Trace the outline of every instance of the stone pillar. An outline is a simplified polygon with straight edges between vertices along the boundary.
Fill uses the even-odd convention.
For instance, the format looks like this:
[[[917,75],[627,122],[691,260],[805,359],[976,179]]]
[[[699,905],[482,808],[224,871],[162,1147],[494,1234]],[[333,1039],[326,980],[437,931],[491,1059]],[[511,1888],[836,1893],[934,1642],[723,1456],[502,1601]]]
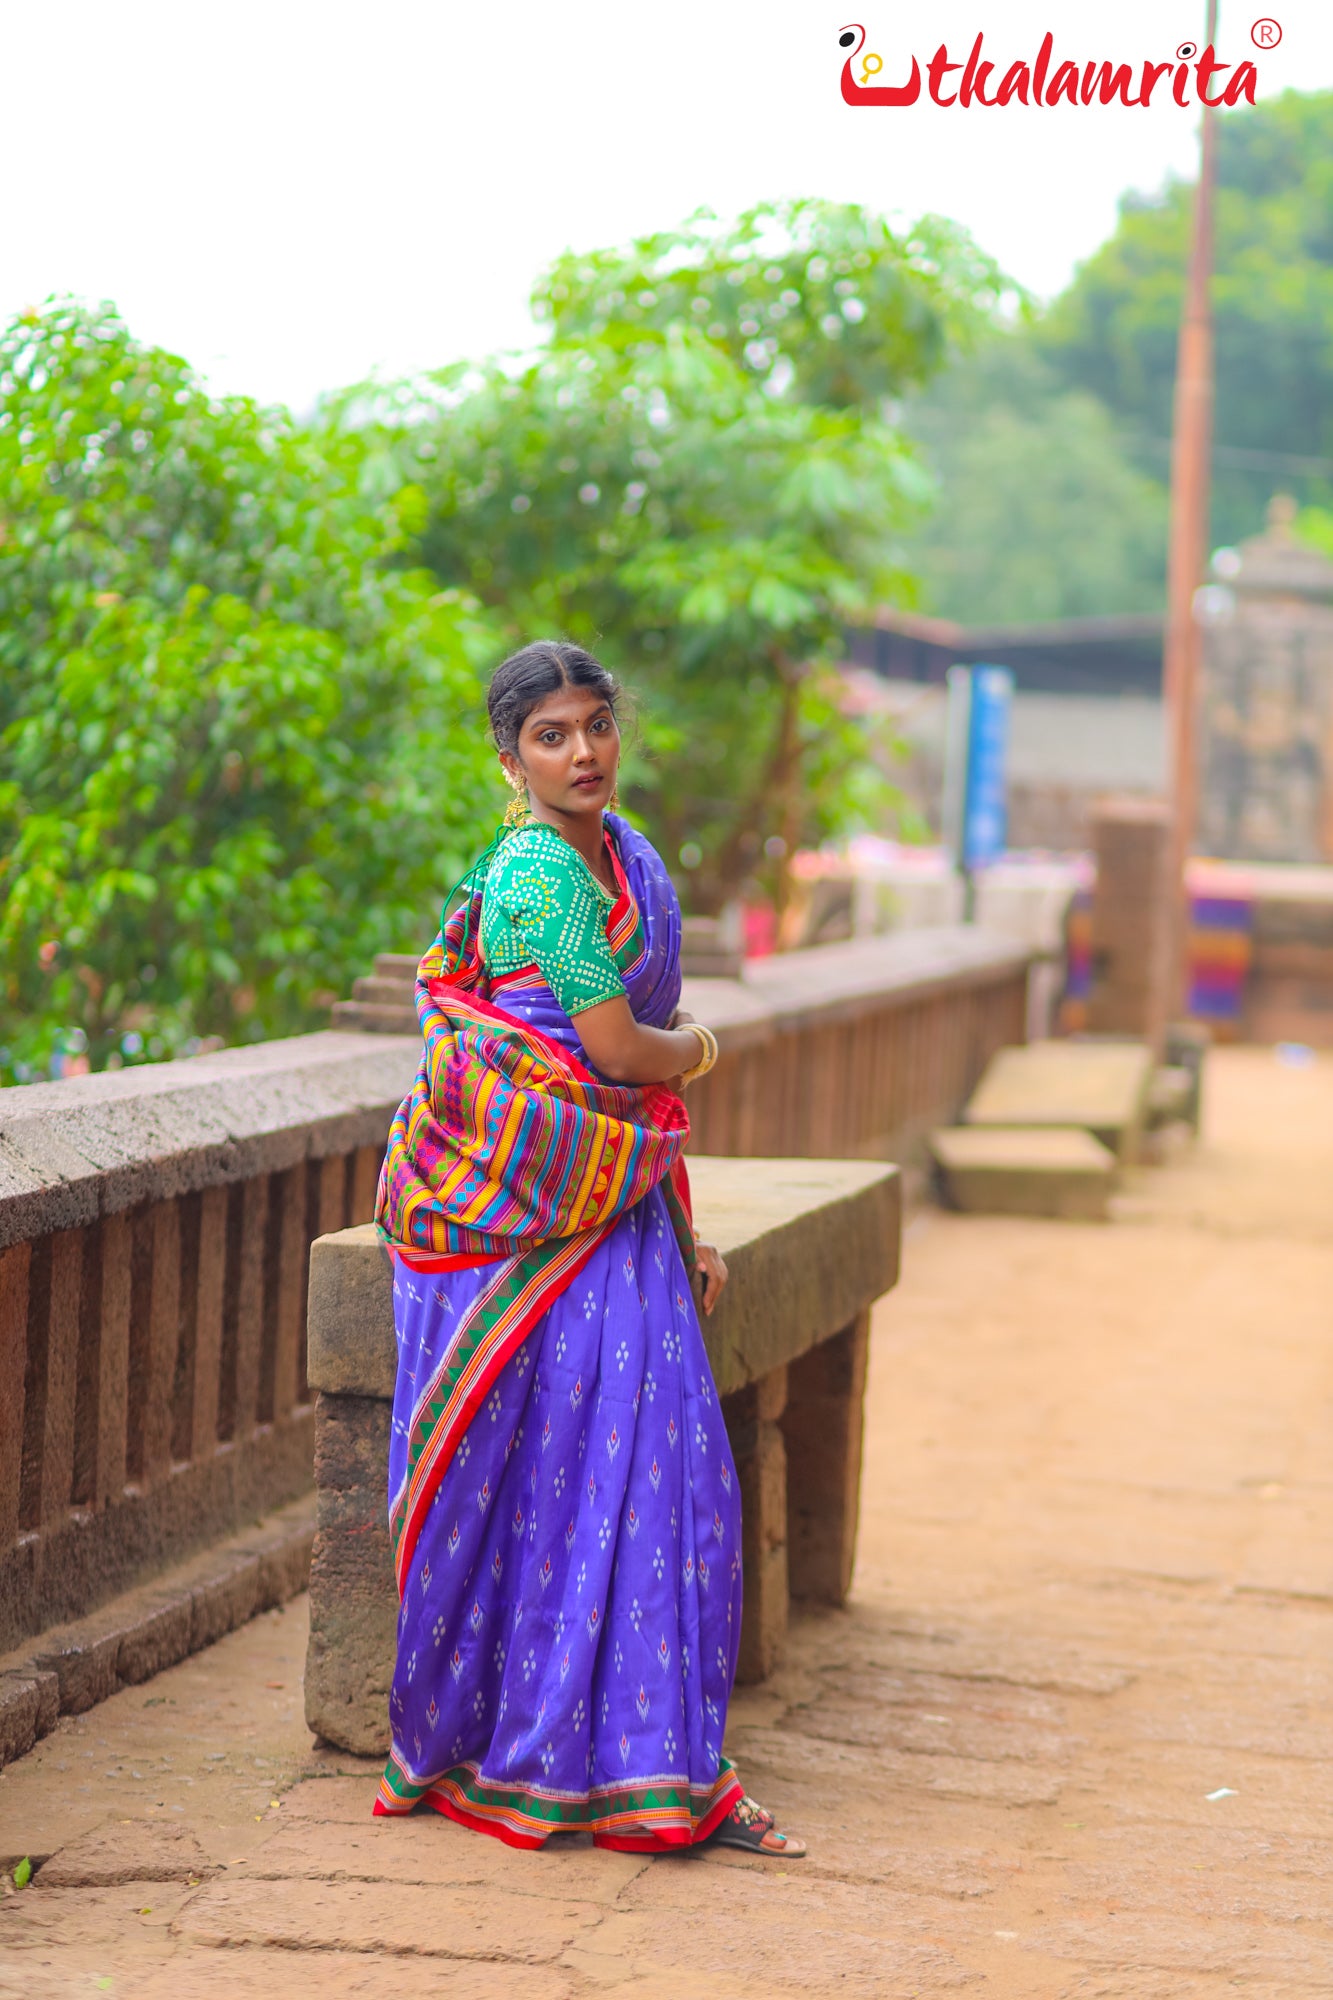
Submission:
[[[723,1399],[723,1411],[739,1474],[743,1520],[744,1608],[737,1679],[746,1684],[762,1681],[777,1664],[786,1644],[788,1605],[787,1536],[788,1527],[787,1460],[781,1420],[787,1401],[788,1368],[781,1365],[744,1389]]]
[[[791,1597],[841,1605],[850,1590],[858,1524],[864,1401],[870,1317],[868,1308],[851,1325],[788,1365],[788,1400],[783,1421],[788,1472],[787,1559]]]
[[[1333,861],[1333,562],[1293,534],[1296,503],[1280,494],[1271,503],[1264,532],[1214,557],[1210,585],[1200,594],[1203,629],[1197,850],[1220,858],[1302,864]]]
[[[1171,880],[1171,813],[1163,801],[1128,797],[1101,800],[1092,813],[1091,832],[1097,871],[1091,913],[1091,985],[1088,1004],[1088,1030],[1095,1034],[1126,1035],[1146,1040],[1160,1059],[1172,1004],[1174,979],[1173,944],[1175,908],[1180,887]]]
[[[396,1658],[397,1595],[387,1517],[386,1472],[392,1404],[376,1397],[320,1393],[316,1402],[315,1447],[317,1522],[311,1560],[310,1631],[305,1674],[305,1717],[315,1735],[361,1755],[385,1755],[389,1747],[388,1697]]]

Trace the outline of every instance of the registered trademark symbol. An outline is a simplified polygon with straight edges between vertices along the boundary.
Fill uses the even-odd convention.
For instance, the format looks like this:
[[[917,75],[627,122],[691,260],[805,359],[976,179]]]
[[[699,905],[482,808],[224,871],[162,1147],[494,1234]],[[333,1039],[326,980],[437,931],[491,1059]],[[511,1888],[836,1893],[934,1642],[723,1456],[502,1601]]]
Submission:
[[[1282,30],[1280,24],[1270,17],[1261,17],[1253,23],[1251,30],[1251,41],[1261,49],[1274,49],[1282,40]]]

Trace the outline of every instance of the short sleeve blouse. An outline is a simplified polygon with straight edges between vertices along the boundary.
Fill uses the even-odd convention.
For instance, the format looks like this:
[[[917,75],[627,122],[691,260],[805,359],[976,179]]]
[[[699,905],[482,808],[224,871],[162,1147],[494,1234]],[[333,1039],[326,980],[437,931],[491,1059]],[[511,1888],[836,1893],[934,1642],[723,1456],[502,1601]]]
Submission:
[[[483,896],[480,939],[482,956],[492,976],[536,966],[564,1011],[571,1016],[626,993],[608,940],[606,923],[617,898],[598,881],[580,855],[553,829],[536,823],[507,837],[490,865]]]

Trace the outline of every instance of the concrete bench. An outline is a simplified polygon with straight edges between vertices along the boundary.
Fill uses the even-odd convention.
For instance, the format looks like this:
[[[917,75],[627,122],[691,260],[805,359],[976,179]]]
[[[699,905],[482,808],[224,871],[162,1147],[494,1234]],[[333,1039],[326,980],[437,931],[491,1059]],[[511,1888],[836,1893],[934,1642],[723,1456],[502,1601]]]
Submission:
[[[962,1114],[967,1125],[1015,1128],[1071,1127],[1086,1130],[1124,1165],[1138,1159],[1154,1065],[1152,1053],[1145,1042],[1090,1039],[1086,1041],[1052,1041],[1003,1048],[993,1056]]]
[[[1012,1127],[979,1125],[950,1128],[933,1133],[930,1146],[947,1196],[954,1207],[969,1213],[1020,1215],[1086,1220],[1106,1220],[1116,1167],[1114,1155],[1085,1129],[1069,1127]]]
[[[731,1280],[703,1330],[742,1484],[745,1606],[739,1676],[760,1681],[778,1661],[786,1637],[789,1597],[840,1603],[850,1587],[857,1523],[863,1404],[870,1307],[898,1278],[902,1194],[897,1168],[851,1161],[694,1158],[689,1161],[697,1227],[727,1258]],[[317,1522],[310,1582],[310,1636],[305,1679],[306,1722],[319,1737],[349,1751],[376,1755],[388,1750],[387,1700],[394,1662],[397,1603],[387,1524],[387,1454],[396,1359],[389,1261],[369,1225],[321,1236],[311,1245],[307,1373],[314,1392]]]

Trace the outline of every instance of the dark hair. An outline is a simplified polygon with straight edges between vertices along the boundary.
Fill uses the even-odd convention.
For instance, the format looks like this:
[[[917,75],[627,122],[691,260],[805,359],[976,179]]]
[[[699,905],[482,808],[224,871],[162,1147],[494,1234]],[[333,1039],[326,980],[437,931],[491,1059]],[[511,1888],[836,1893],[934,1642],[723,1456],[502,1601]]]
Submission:
[[[539,700],[564,686],[592,689],[604,699],[618,721],[622,689],[612,675],[591,653],[566,641],[542,640],[529,644],[505,659],[493,672],[486,699],[492,731],[498,750],[515,752],[522,725]]]

